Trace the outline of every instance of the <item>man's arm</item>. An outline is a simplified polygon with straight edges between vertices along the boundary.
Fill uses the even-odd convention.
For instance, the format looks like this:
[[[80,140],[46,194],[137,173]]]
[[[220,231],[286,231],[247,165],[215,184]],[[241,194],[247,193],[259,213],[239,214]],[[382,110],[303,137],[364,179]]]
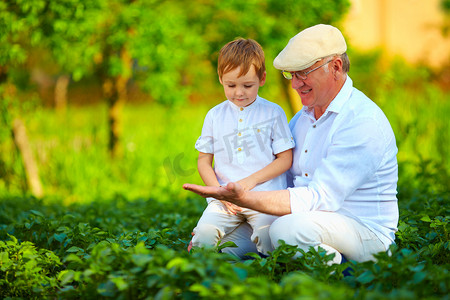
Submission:
[[[237,183],[228,183],[227,187],[203,186],[191,184],[184,184],[183,188],[198,194],[203,197],[212,197],[218,199],[227,201],[239,206],[255,210],[263,213],[282,216],[281,215],[291,214],[290,197],[288,190],[268,191],[245,191],[242,186]]]
[[[276,158],[269,164],[260,170],[254,173],[249,176],[238,181],[238,182],[245,190],[249,190],[253,189],[256,185],[260,184],[274,178],[284,173],[291,167],[292,163],[292,149],[289,149],[280,153],[276,154]]]

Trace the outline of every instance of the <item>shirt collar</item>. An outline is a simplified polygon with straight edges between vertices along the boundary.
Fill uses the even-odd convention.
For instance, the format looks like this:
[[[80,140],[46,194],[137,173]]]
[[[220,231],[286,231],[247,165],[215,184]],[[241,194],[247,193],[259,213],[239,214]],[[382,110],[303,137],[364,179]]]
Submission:
[[[260,98],[261,97],[257,96],[254,102],[253,101],[250,105],[243,107],[238,106],[233,103],[234,102],[228,101],[228,103],[233,110],[238,111],[250,111],[250,110],[255,108],[259,104],[260,100]]]
[[[347,74],[346,80],[344,84],[339,92],[329,105],[323,115],[327,115],[330,111],[331,112],[339,113],[341,110],[346,101],[350,98],[351,93],[353,89],[353,83],[350,77]],[[309,116],[312,120],[315,120],[314,114],[314,110],[312,109],[308,109],[308,107],[304,107],[304,113]]]
[[[353,89],[353,83],[350,77],[347,75],[346,81],[341,89],[334,99],[331,102],[327,109],[327,111],[329,111],[339,113],[341,110],[346,101],[350,98],[351,93]]]

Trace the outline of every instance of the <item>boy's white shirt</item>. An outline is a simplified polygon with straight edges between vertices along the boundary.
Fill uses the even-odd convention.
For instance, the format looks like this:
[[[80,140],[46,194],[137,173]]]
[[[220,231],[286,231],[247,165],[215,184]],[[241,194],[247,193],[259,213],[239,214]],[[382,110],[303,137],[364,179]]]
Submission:
[[[229,182],[235,182],[248,176],[260,170],[269,164],[275,159],[275,155],[289,149],[294,148],[295,144],[287,122],[286,115],[280,106],[258,96],[256,100],[247,107],[240,107],[227,100],[213,107],[207,114],[205,118],[201,135],[194,146],[199,152],[214,154],[214,170],[218,181],[221,185],[225,185]],[[253,191],[286,189],[286,174],[277,177],[256,186]]]

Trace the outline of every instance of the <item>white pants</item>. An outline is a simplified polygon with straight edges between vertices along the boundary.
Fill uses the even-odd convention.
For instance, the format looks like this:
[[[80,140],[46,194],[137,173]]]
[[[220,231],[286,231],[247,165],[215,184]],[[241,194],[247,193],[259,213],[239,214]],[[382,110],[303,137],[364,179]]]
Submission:
[[[236,215],[229,213],[225,206],[218,200],[212,200],[208,205],[193,231],[194,232],[194,236],[192,240],[192,244],[194,247],[205,246],[214,246],[225,236],[234,231],[241,223],[246,222],[251,226],[252,232],[249,239],[255,244],[258,251],[265,254],[273,250],[272,243],[269,236],[269,230],[270,226],[277,217],[275,216],[265,214],[248,209],[244,209]]]
[[[235,243],[237,247],[229,247],[222,249],[222,252],[234,255],[244,260],[247,253],[257,253],[256,245],[250,240],[253,230],[247,222],[243,222],[235,230],[228,234],[223,237],[220,243],[225,243],[231,241]]]
[[[296,245],[306,251],[312,246],[316,248],[320,246],[329,253],[327,254],[336,253],[333,263],[341,263],[341,253],[348,259],[361,262],[369,260],[373,260],[373,254],[386,250],[384,245],[373,232],[364,225],[354,219],[332,212],[327,212],[315,211],[298,214],[291,214],[280,217],[271,225],[270,232],[270,236],[273,242],[273,246],[278,246],[278,240],[283,239],[287,244]],[[243,223],[232,232],[223,238],[221,242],[233,241],[239,248],[226,248],[221,251],[243,258],[247,252],[256,252],[255,245],[249,241],[252,234],[252,228],[245,223]]]
[[[328,254],[336,253],[333,263],[340,263],[342,258],[341,253],[348,259],[360,262],[374,260],[373,254],[386,250],[384,245],[375,234],[365,225],[354,219],[334,212],[314,211],[287,215],[278,218],[273,224],[270,229],[270,236],[274,247],[277,247],[280,239],[291,245],[295,245],[307,252],[311,245],[317,249],[319,246],[326,250]]]

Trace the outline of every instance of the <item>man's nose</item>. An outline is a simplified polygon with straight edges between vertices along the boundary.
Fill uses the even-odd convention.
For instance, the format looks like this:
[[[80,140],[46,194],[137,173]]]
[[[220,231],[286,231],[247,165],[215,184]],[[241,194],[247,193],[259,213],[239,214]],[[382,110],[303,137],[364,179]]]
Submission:
[[[295,90],[302,87],[304,85],[304,81],[300,79],[299,79],[295,76],[293,76],[291,85],[294,90],[295,88]]]

